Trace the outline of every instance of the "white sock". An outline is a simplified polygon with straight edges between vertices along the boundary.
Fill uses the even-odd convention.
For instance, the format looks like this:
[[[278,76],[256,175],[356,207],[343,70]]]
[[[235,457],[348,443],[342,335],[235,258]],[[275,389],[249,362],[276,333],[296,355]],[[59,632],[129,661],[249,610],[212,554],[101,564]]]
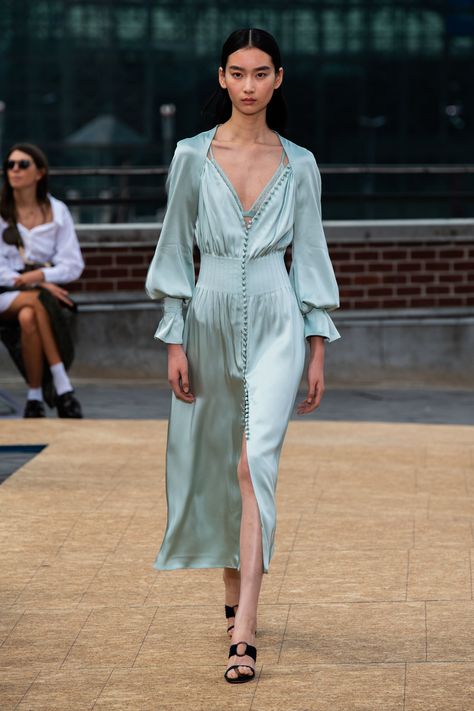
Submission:
[[[29,388],[27,395],[27,400],[32,400],[43,401],[43,397],[42,388],[40,387],[38,388]]]
[[[69,392],[73,390],[71,383],[65,369],[64,364],[61,362],[49,367],[52,375],[55,388],[58,395],[62,395],[66,392]]]

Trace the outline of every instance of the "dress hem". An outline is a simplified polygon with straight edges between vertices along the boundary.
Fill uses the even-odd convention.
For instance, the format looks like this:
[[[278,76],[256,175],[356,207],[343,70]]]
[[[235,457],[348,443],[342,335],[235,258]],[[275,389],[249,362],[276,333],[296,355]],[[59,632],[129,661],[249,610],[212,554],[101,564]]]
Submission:
[[[171,558],[168,563],[163,564],[159,563],[155,560],[153,568],[164,571],[180,569],[194,569],[221,568],[228,567],[240,570],[240,565],[226,561],[211,561],[208,559],[193,558],[191,559],[185,556],[179,557]],[[268,569],[264,569],[262,573],[268,574]]]

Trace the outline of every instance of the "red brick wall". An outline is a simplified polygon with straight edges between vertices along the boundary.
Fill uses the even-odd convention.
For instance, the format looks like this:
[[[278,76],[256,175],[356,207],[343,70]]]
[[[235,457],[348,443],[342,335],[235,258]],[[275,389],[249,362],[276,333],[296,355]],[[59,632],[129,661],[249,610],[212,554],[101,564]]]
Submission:
[[[142,246],[136,247],[107,247],[105,242],[103,247],[82,247],[82,252],[86,266],[80,280],[69,286],[71,291],[103,292],[112,291],[137,291],[144,290],[144,284],[147,270],[155,248]]]
[[[331,244],[330,251],[340,290],[341,307],[349,309],[437,307],[469,306],[474,304],[474,242],[421,242],[384,242]]]
[[[348,242],[342,243],[330,242],[329,250],[340,290],[341,308],[352,309],[469,306],[474,304],[474,242],[453,241],[440,242],[378,242],[362,243]],[[111,291],[143,291],[146,272],[154,251],[153,247],[107,247],[105,242],[101,248],[83,247],[86,268],[82,278],[70,287],[72,291],[104,292]]]

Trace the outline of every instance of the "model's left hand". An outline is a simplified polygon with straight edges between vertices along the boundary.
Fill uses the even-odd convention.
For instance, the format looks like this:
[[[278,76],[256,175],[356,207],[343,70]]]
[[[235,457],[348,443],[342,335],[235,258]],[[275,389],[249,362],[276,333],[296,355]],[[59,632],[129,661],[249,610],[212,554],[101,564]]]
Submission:
[[[320,336],[312,336],[310,340],[310,347],[311,349],[307,375],[308,387],[306,398],[300,402],[297,408],[297,414],[307,414],[315,410],[320,404],[324,391],[324,339]]]
[[[14,286],[18,287],[20,286],[36,284],[36,283],[44,281],[44,275],[41,269],[36,269],[31,271],[25,272],[21,274],[16,278],[14,282]]]

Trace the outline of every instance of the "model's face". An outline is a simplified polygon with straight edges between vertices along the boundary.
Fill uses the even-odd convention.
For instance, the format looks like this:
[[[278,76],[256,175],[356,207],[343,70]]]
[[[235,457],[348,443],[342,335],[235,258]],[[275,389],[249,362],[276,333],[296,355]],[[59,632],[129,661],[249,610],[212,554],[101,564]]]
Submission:
[[[270,55],[257,48],[249,47],[237,51],[229,55],[225,69],[219,67],[219,82],[221,87],[227,90],[231,101],[235,109],[245,114],[251,115],[263,110],[271,100],[274,90],[281,85],[283,78],[283,70],[280,66],[276,72]]]
[[[40,180],[44,174],[44,170],[37,169],[32,157],[28,154],[19,150],[14,150],[8,157],[9,164],[7,168],[7,172],[8,180],[12,188],[22,188],[29,187],[36,184]]]

